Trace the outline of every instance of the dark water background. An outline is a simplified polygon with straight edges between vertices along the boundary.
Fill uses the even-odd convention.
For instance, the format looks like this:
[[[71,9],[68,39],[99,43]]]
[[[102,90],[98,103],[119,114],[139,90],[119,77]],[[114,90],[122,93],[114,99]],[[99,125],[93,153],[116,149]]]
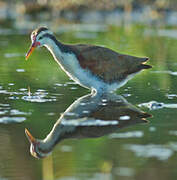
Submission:
[[[177,178],[177,109],[177,82],[177,39],[177,30],[173,27],[164,26],[159,28],[151,26],[137,25],[133,25],[126,27],[112,26],[114,25],[104,26],[95,25],[95,31],[92,24],[92,30],[85,28],[81,25],[75,25],[75,27],[57,34],[57,38],[67,43],[88,43],[106,46],[119,52],[139,56],[146,56],[150,58],[149,64],[153,66],[152,70],[147,70],[137,75],[123,87],[115,92],[122,95],[129,103],[138,108],[153,115],[153,118],[148,118],[149,122],[128,127],[103,137],[98,138],[77,140],[69,139],[63,141],[56,146],[51,155],[43,159],[35,159],[30,155],[29,144],[23,130],[27,127],[35,137],[42,139],[50,132],[54,124],[61,115],[75,100],[89,93],[89,90],[83,88],[76,84],[66,76],[53,59],[49,52],[44,48],[35,51],[26,62],[24,56],[29,47],[30,43],[29,33],[22,33],[15,31],[8,33],[2,33],[0,36],[0,145],[0,179],[17,180],[23,179],[30,180],[40,179],[51,180],[98,179],[119,179],[124,180],[133,179],[172,180]]]

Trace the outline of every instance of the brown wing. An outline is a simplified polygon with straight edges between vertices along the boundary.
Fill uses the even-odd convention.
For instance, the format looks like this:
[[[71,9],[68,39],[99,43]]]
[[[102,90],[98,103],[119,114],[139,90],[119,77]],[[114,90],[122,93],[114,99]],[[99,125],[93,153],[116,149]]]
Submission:
[[[121,54],[118,53],[110,49],[98,46],[86,45],[72,45],[71,48],[76,54],[79,61],[80,65],[82,68],[90,70],[94,75],[96,75],[105,81],[105,82],[109,82],[120,81],[127,77],[127,75],[140,71],[142,69],[146,69],[151,67],[147,65],[145,65],[141,64],[149,59],[147,58],[140,58],[132,56]]]

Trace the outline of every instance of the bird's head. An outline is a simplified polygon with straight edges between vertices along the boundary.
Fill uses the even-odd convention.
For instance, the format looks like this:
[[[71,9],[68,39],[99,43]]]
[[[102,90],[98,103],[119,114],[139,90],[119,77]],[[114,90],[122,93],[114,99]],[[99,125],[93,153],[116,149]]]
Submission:
[[[31,33],[31,41],[32,43],[30,48],[26,55],[26,61],[32,53],[36,47],[40,47],[45,45],[46,43],[47,37],[48,35],[52,35],[53,33],[45,27],[42,27],[38,28]]]
[[[43,158],[49,155],[50,154],[50,150],[49,152],[45,147],[45,143],[41,140],[34,138],[31,134],[27,129],[25,129],[25,133],[31,145],[30,147],[30,151],[31,155],[35,157],[36,158]]]

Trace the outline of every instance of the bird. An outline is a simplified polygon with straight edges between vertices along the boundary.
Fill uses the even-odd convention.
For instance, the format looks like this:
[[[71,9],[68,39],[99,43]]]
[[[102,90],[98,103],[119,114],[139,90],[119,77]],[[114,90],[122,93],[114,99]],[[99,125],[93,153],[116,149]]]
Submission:
[[[126,101],[127,100],[123,97],[114,93],[110,93],[102,94],[97,93],[93,94],[90,94],[80,97],[69,106],[64,113],[61,114],[58,120],[54,125],[52,129],[47,136],[43,139],[37,139],[30,133],[28,129],[25,129],[25,133],[30,143],[30,152],[33,157],[38,158],[44,158],[50,155],[57,144],[66,139],[74,138],[74,139],[97,138],[114,133],[124,128],[134,125],[142,123],[149,123],[146,119],[152,117],[152,115],[143,111]]]
[[[145,64],[149,58],[147,57],[137,57],[119,53],[108,48],[100,46],[87,44],[66,44],[57,40],[55,36],[52,31],[45,27],[40,27],[31,32],[31,39],[32,43],[30,48],[26,55],[26,60],[28,59],[36,47],[41,47],[43,46],[47,48],[53,56],[55,60],[70,78],[80,85],[86,88],[91,89],[91,91],[103,94],[103,93],[112,92],[126,84],[133,76],[142,70],[151,68],[153,66]]]

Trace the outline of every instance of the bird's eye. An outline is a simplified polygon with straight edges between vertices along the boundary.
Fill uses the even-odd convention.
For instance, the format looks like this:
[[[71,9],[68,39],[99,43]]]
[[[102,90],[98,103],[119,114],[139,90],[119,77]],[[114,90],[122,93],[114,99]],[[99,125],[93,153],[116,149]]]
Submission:
[[[41,38],[43,37],[39,37],[39,40],[43,39]]]

